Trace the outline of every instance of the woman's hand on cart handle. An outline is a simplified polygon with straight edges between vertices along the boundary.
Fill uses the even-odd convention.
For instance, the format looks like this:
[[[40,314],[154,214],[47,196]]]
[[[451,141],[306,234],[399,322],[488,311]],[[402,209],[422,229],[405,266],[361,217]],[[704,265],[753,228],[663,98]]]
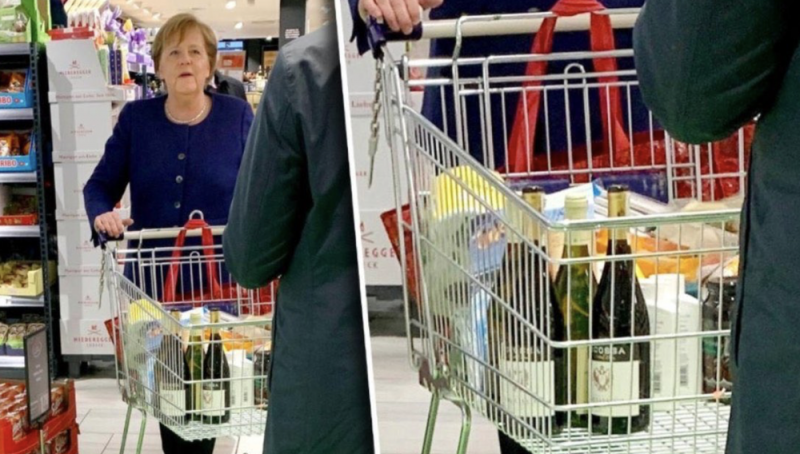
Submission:
[[[379,22],[385,22],[392,31],[399,32],[408,35],[414,31],[414,27],[420,24],[422,17],[422,10],[434,8],[440,6],[444,0],[359,0],[359,11],[365,20],[367,15],[372,17]]]
[[[116,238],[121,237],[124,233],[126,228],[130,226],[134,223],[134,219],[121,219],[117,212],[111,211],[96,217],[94,223],[95,230],[108,238]]]

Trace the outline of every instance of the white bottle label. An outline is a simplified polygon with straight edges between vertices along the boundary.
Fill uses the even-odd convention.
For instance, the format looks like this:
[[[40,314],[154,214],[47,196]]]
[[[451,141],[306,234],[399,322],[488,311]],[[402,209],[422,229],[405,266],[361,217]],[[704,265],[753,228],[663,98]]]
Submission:
[[[576,404],[584,404],[589,403],[589,351],[589,347],[576,347],[572,353],[577,356],[576,369],[576,391],[574,399]],[[579,409],[574,412],[577,414],[588,414],[588,409]]]
[[[620,402],[638,399],[640,390],[640,360],[632,360],[631,349],[629,345],[616,345],[612,346],[597,346],[593,348],[591,371],[591,403],[614,402]],[[595,408],[592,414],[607,417],[635,417],[640,415],[640,405],[619,406]]]
[[[224,416],[226,411],[225,398],[225,390],[213,390],[203,389],[202,416]]]
[[[162,414],[169,417],[183,417],[186,413],[186,392],[184,389],[176,390],[171,390],[159,389],[160,399],[160,409]]]
[[[499,368],[501,373],[509,379],[501,378],[500,389],[500,403],[509,414],[521,418],[533,418],[553,416],[556,412],[527,393],[531,393],[549,405],[554,405],[555,396],[554,361],[534,361],[534,356],[523,347],[510,347],[501,342]]]

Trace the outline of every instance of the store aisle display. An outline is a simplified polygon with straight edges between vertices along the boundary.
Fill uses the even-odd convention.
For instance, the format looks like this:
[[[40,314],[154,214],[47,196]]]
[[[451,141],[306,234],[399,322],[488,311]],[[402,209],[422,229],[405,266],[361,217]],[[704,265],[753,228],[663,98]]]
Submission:
[[[40,442],[39,433],[28,426],[25,387],[24,381],[0,380],[0,454],[40,454]],[[53,382],[51,393],[51,409],[47,421],[44,425],[45,439],[47,454],[78,454],[78,441],[79,427],[77,421],[77,408],[75,384],[71,381]]]
[[[49,117],[42,114],[47,86],[44,46],[25,42],[3,44],[2,24],[0,24],[0,159],[0,277],[0,377],[13,378],[21,377],[24,364],[21,360],[19,341],[30,323],[44,324],[49,333],[51,369],[55,369],[56,359],[54,344],[51,288],[56,281],[55,260],[51,261],[53,237],[52,207],[48,206],[53,197],[45,182],[51,177],[51,167],[47,165],[49,144]]]
[[[51,104],[56,205],[56,217],[58,224],[58,272],[61,277],[61,352],[70,365],[70,376],[77,376],[82,362],[100,357],[110,357],[113,353],[113,346],[103,326],[104,321],[111,318],[111,306],[107,294],[103,305],[100,285],[101,255],[94,246],[83,199],[83,187],[103,153],[106,140],[111,136],[115,113],[123,103],[134,98],[135,87],[109,86],[107,82],[108,72],[103,70],[96,39],[78,39],[55,40],[48,44],[50,84],[49,100]],[[129,205],[123,200],[120,207]]]

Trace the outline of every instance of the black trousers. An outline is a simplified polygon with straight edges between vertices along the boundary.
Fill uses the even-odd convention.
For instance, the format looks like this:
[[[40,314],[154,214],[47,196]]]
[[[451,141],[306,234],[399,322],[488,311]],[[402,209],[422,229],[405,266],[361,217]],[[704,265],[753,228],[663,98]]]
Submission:
[[[500,454],[529,454],[529,452],[523,448],[514,440],[501,431],[498,430],[498,434],[500,449]]]
[[[160,430],[162,443],[162,447],[164,454],[213,454],[216,439],[209,439],[189,442],[184,440],[164,425],[160,423]]]

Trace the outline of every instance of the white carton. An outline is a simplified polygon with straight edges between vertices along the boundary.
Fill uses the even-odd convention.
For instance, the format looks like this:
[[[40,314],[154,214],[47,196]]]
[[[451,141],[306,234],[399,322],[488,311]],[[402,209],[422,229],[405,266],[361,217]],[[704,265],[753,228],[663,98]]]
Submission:
[[[60,324],[61,352],[64,355],[114,355],[114,348],[104,323],[106,320],[96,319],[66,320],[61,319]]]
[[[55,190],[56,194],[56,219],[60,221],[65,220],[87,220],[87,215],[84,202],[83,189],[90,178],[96,165],[95,163],[61,163],[54,165]]]
[[[100,248],[95,248],[91,239],[91,230],[87,220],[73,220],[71,221],[59,221],[57,226],[58,234],[58,270],[59,276],[95,276],[100,274],[102,253]]]
[[[400,264],[396,254],[390,242],[380,216],[383,211],[374,211],[368,210],[360,212],[361,218],[360,230],[362,245],[361,252],[363,256],[366,285],[385,286],[402,285]]]
[[[47,43],[47,51],[49,90],[57,95],[72,93],[93,92],[106,92],[106,80],[100,65],[100,60],[93,41],[88,39],[80,40],[60,40]]]
[[[647,304],[650,321],[651,333],[658,335],[696,333],[701,331],[702,304],[695,298],[685,294],[684,276],[677,274],[653,276],[639,281]],[[653,398],[696,395],[701,393],[701,347],[700,338],[690,338],[653,341],[652,346]],[[668,402],[654,405],[657,410],[672,410],[673,404]]]
[[[51,105],[53,145],[55,162],[74,161],[79,159],[98,161],[112,132],[112,106],[110,102],[94,102],[92,103],[64,103]],[[84,156],[88,153],[95,155],[94,159]]]
[[[100,275],[96,276],[69,276],[60,278],[60,299],[61,317],[68,320],[91,319],[110,319],[112,312],[112,302],[106,286],[102,291],[102,301],[100,295]]]

